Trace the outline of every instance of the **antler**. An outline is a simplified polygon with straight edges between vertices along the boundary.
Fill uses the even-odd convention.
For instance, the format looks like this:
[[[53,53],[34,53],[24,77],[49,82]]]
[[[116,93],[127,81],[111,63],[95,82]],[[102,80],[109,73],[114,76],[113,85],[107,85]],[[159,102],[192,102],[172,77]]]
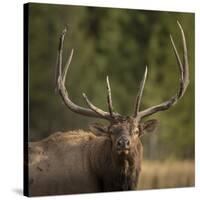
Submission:
[[[143,92],[146,79],[147,75],[148,70],[147,72],[147,65],[145,71],[145,72],[142,80],[140,84],[140,86],[137,94],[134,108],[134,112],[133,116],[136,117],[138,115],[139,111],[140,104]]]
[[[69,97],[68,92],[65,86],[66,78],[68,71],[73,55],[73,48],[71,51],[69,58],[66,63],[63,73],[62,71],[62,59],[63,45],[66,32],[66,27],[62,33],[60,39],[58,52],[57,67],[56,77],[58,90],[61,97],[66,106],[72,111],[79,114],[87,116],[105,119],[110,121],[124,119],[119,113],[113,112],[113,107],[112,103],[111,90],[108,75],[106,80],[107,84],[107,100],[108,108],[109,112],[106,112],[93,105],[87,97],[85,93],[82,94],[89,108],[85,108],[77,105],[71,101]],[[172,36],[170,35],[171,42],[172,44],[173,50],[175,54],[179,68],[180,74],[180,82],[179,87],[177,93],[168,100],[158,105],[149,108],[139,112],[140,104],[141,100],[147,75],[147,67],[146,67],[143,78],[140,85],[138,93],[136,97],[136,101],[135,103],[133,117],[140,119],[147,116],[154,114],[154,113],[166,110],[177,103],[179,99],[183,96],[189,83],[188,56],[186,42],[184,32],[179,22],[177,21],[179,27],[181,31],[182,38],[183,44],[183,64],[179,55],[173,40]]]
[[[173,50],[175,54],[179,68],[180,74],[181,75],[180,80],[179,88],[176,94],[173,96],[168,100],[160,104],[149,108],[145,110],[139,112],[139,110],[140,102],[144,87],[144,85],[147,73],[147,68],[145,71],[144,77],[141,83],[138,94],[136,98],[136,103],[134,111],[134,117],[136,117],[140,119],[147,116],[151,115],[157,112],[163,111],[168,109],[172,106],[176,104],[178,101],[184,94],[189,83],[189,73],[188,66],[189,68],[188,60],[188,56],[186,42],[184,32],[179,22],[177,20],[177,23],[181,31],[183,46],[183,64],[180,58],[177,50],[172,37],[170,34],[171,43],[172,43]]]
[[[113,116],[113,107],[112,102],[111,89],[108,75],[106,78],[107,88],[107,102],[110,115]]]
[[[62,99],[66,106],[72,111],[79,114],[86,116],[105,119],[112,121],[116,119],[117,118],[122,118],[122,116],[120,114],[112,112],[111,112],[109,108],[109,112],[106,112],[98,108],[91,103],[85,94],[84,92],[83,95],[83,96],[86,101],[87,104],[89,108],[90,109],[79,106],[72,102],[70,98],[69,97],[68,92],[65,86],[66,78],[68,72],[69,66],[71,62],[73,55],[73,48],[71,51],[69,58],[66,63],[64,70],[64,72],[62,72],[62,61],[63,45],[66,32],[67,31],[65,27],[60,37],[58,53],[57,64],[56,81],[57,79],[57,88]],[[111,95],[109,93],[109,99],[111,99]]]

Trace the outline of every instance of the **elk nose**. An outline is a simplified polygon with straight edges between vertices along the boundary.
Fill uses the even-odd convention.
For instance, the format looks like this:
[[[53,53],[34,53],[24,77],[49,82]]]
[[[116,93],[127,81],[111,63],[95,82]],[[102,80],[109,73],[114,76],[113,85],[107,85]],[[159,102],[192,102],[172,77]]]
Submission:
[[[121,148],[119,149],[125,148],[126,149],[130,147],[130,142],[128,138],[123,136],[122,136],[117,140],[117,144],[118,148]]]

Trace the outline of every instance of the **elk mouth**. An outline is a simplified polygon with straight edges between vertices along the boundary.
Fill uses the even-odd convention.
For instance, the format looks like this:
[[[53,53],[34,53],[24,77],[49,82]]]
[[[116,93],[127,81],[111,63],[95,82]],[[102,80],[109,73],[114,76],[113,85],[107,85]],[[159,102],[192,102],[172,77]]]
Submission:
[[[130,149],[129,148],[126,148],[122,149],[117,149],[117,153],[120,155],[128,155],[130,151]]]

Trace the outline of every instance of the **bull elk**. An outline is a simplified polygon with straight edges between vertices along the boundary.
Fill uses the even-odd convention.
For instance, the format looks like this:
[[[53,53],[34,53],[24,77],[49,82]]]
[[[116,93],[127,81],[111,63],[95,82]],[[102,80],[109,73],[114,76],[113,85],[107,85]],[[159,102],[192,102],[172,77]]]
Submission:
[[[135,101],[133,112],[132,116],[123,116],[113,110],[110,85],[108,75],[106,80],[107,84],[107,100],[108,112],[102,110],[91,103],[87,96],[83,93],[84,98],[88,108],[81,107],[72,102],[68,94],[65,84],[69,66],[73,55],[73,48],[64,68],[62,68],[62,57],[63,45],[66,32],[66,28],[62,33],[59,42],[57,69],[57,88],[64,103],[70,110],[78,114],[91,117],[108,120],[109,125],[94,124],[90,127],[90,131],[77,130],[65,132],[57,132],[42,140],[37,142],[31,142],[29,145],[29,195],[33,196],[44,195],[83,193],[95,192],[120,191],[132,190],[136,189],[141,168],[143,149],[140,138],[143,134],[153,132],[158,123],[155,119],[144,121],[142,119],[155,113],[167,110],[178,102],[183,96],[189,83],[188,56],[184,32],[179,22],[177,22],[181,32],[183,45],[183,61],[181,60],[171,35],[170,36],[173,49],[178,65],[180,73],[180,78],[179,87],[176,94],[168,100],[164,102],[141,111],[140,108],[141,100],[147,75],[147,67],[146,67]]]

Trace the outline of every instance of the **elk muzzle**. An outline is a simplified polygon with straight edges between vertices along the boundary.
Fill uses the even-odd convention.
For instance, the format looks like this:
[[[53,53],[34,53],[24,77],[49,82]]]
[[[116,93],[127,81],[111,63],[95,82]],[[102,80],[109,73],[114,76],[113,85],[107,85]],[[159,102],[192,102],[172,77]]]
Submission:
[[[116,141],[116,145],[118,154],[125,154],[125,155],[129,154],[131,141],[130,140],[127,136],[120,136]]]

